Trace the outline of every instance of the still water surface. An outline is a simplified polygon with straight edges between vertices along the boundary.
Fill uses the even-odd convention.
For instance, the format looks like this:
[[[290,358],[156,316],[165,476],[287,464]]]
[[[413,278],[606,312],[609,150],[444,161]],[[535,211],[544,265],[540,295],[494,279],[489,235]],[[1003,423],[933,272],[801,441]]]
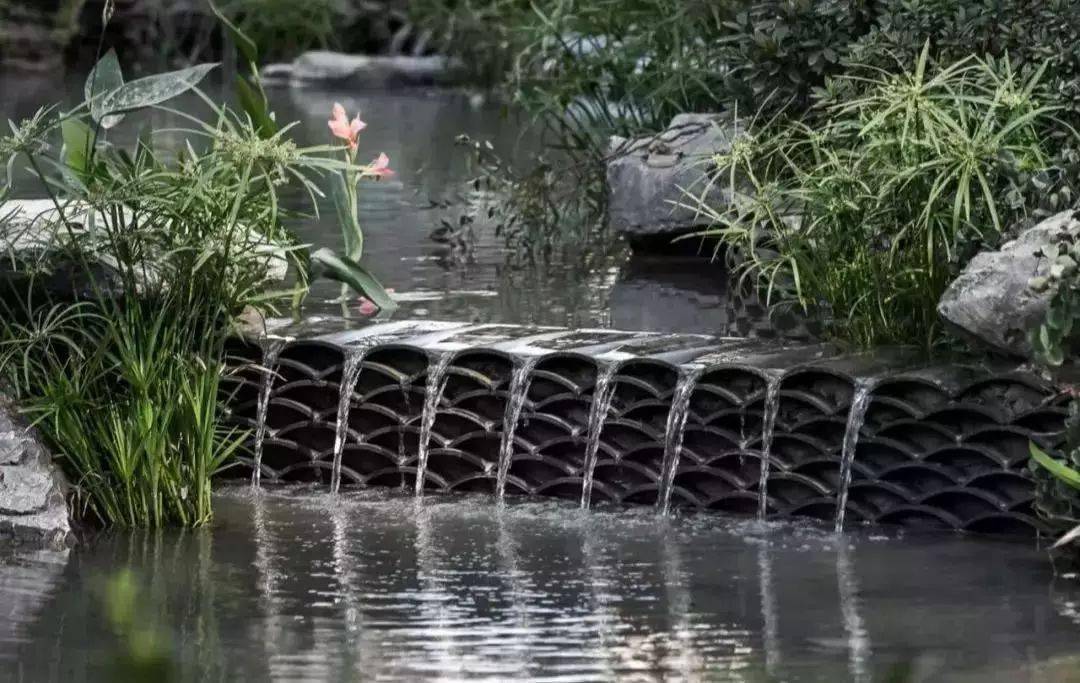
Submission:
[[[276,88],[269,92],[279,122],[298,122],[291,135],[301,146],[331,143],[327,122],[333,104],[340,101],[350,113],[360,112],[369,127],[361,134],[360,160],[388,153],[395,177],[362,185],[360,219],[366,234],[364,263],[388,287],[395,289],[401,306],[399,317],[690,332],[743,333],[756,322],[730,294],[724,269],[704,258],[630,258],[627,247],[613,237],[556,250],[545,259],[532,260],[494,234],[498,223],[486,219],[486,209],[497,197],[469,182],[479,174],[471,151],[454,141],[460,135],[491,143],[492,151],[518,172],[530,169],[541,146],[539,133],[526,116],[500,103],[462,92],[411,90],[392,92]],[[28,117],[42,104],[57,102],[70,109],[81,101],[81,74],[73,74],[67,81],[0,74],[0,122]],[[342,240],[329,200],[321,202],[318,218],[305,195],[285,193],[287,205],[308,215],[290,222],[300,239],[315,246],[342,247]],[[159,131],[155,139],[160,148],[180,148],[185,136],[174,129],[190,127],[190,122],[163,110],[132,115],[109,135],[113,144],[131,146],[144,123]],[[463,213],[479,214],[466,250],[432,240],[432,233],[446,222],[457,226]],[[325,281],[314,284],[307,314],[341,314],[338,285]],[[19,162],[15,197],[42,196]],[[206,118],[207,107],[193,96],[172,101],[169,105]],[[205,84],[209,94],[227,98],[229,89],[210,78]],[[355,299],[345,309],[355,313]]]
[[[1045,556],[1025,544],[977,541],[956,536],[857,531],[840,536],[810,526],[705,517],[659,519],[650,508],[587,513],[563,502],[514,502],[501,506],[485,497],[415,499],[390,492],[351,493],[337,500],[328,494],[293,488],[253,494],[245,487],[220,495],[214,528],[197,532],[106,536],[66,556],[53,554],[9,557],[0,566],[0,679],[16,681],[107,681],[117,648],[102,615],[101,581],[122,566],[135,570],[145,591],[139,607],[140,621],[170,635],[182,680],[317,681],[376,680],[539,680],[880,681],[903,666],[914,672],[909,681],[1068,681],[1080,662],[1059,658],[1078,649],[1080,591],[1067,580],[1054,580]]]

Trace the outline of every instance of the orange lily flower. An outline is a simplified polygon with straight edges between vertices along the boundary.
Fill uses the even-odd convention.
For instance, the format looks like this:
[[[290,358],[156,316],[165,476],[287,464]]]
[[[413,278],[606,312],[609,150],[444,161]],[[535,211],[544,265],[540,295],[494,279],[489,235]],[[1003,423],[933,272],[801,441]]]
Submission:
[[[332,117],[328,122],[329,127],[333,135],[347,142],[350,150],[356,151],[358,144],[358,135],[366,127],[366,123],[361,120],[358,115],[350,122],[348,119],[346,111],[341,104],[335,103],[332,110]]]

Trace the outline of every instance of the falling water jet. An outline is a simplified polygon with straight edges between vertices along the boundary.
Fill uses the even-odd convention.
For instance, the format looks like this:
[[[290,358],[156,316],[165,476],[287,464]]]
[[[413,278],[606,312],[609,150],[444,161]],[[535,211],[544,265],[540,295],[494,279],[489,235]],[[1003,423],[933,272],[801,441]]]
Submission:
[[[506,483],[513,454],[513,442],[518,422],[530,387],[532,371],[540,359],[539,355],[519,359],[514,366],[508,391],[509,393],[504,413],[503,430],[498,461],[498,467],[495,492],[497,500],[502,501],[504,497]]]
[[[673,394],[672,401],[666,423],[664,452],[662,468],[662,481],[658,503],[658,509],[664,516],[669,513],[671,495],[681,456],[685,427],[689,413],[690,400],[703,368],[694,366],[681,369]]]
[[[758,496],[758,518],[764,521],[768,512],[768,481],[770,470],[770,463],[771,451],[779,407],[782,375],[777,373],[770,373],[767,378],[764,407],[761,441],[761,454]]]
[[[423,496],[423,492],[428,460],[430,438],[436,417],[439,404],[446,386],[446,375],[455,354],[451,352],[444,352],[430,359],[426,383],[424,404],[422,409],[421,426],[418,448],[418,460],[415,487],[415,493],[418,497]]]
[[[840,478],[835,521],[835,531],[838,533],[843,531],[847,500],[852,477],[852,468],[860,432],[864,423],[866,414],[871,398],[871,388],[868,384],[860,382],[856,384],[846,424],[842,445]]]
[[[617,362],[607,362],[599,367],[588,418],[587,433],[587,446],[583,469],[583,480],[581,508],[586,510],[590,507],[594,475],[600,443],[600,437],[614,397],[615,385],[614,378],[619,366]]]
[[[259,393],[257,401],[256,426],[254,449],[254,463],[252,477],[252,486],[258,489],[261,485],[261,467],[263,448],[267,426],[267,417],[271,392],[276,374],[274,369],[278,359],[288,340],[281,338],[271,338],[266,341],[262,362],[262,375]]]
[[[335,433],[331,482],[331,494],[337,494],[340,488],[342,459],[345,440],[347,435],[352,396],[359,378],[363,361],[367,351],[367,346],[356,349],[350,349],[345,357],[340,381]]]

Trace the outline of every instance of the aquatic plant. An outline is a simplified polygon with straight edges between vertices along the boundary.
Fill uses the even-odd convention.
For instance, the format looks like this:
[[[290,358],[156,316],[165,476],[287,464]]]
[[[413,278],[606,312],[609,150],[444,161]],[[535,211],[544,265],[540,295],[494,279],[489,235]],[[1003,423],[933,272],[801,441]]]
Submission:
[[[716,225],[702,234],[715,240],[741,276],[759,284],[771,304],[794,303],[825,318],[828,335],[862,346],[908,342],[933,347],[944,335],[935,309],[941,294],[960,267],[982,247],[996,244],[1010,227],[1023,220],[1038,202],[1015,179],[1048,168],[1048,149],[1038,131],[1057,110],[1035,97],[1043,72],[1021,78],[1006,61],[992,62],[968,58],[948,66],[934,67],[928,42],[910,69],[898,75],[873,70],[841,77],[854,82],[850,98],[822,106],[815,124],[772,120],[737,140],[730,152],[713,159],[713,183],[725,184],[733,199],[727,206],[709,206],[704,192],[686,203],[701,209]]]
[[[342,105],[335,103],[328,124],[332,135],[345,143],[343,168],[333,176],[331,186],[335,209],[343,235],[345,253],[340,255],[326,249],[318,250],[312,257],[314,263],[324,269],[327,276],[342,282],[342,294],[343,300],[350,286],[367,294],[361,305],[373,306],[384,312],[392,312],[397,306],[376,279],[360,265],[364,245],[363,232],[359,222],[359,206],[358,187],[361,180],[366,178],[378,180],[395,174],[389,167],[389,159],[385,154],[381,154],[367,166],[356,165],[359,143],[359,134],[367,127],[358,114],[350,121]],[[370,308],[364,308],[370,313]]]
[[[239,447],[245,434],[224,427],[219,381],[226,363],[226,341],[244,309],[267,311],[303,295],[312,272],[340,279],[372,299],[386,295],[358,264],[323,249],[311,256],[284,226],[279,190],[290,183],[317,197],[322,176],[358,173],[352,159],[337,159],[338,145],[298,147],[266,108],[266,99],[258,81],[255,51],[237,28],[227,23],[248,59],[250,72],[237,80],[243,114],[217,104],[197,87],[213,64],[126,81],[114,52],[104,53],[86,80],[84,102],[71,111],[43,108],[0,142],[8,168],[25,161],[53,209],[27,220],[0,210],[9,248],[9,273],[0,292],[0,377],[52,444],[75,485],[75,499],[86,516],[106,524],[128,526],[200,525],[211,519],[211,478]],[[157,131],[145,131],[130,150],[111,143],[106,136],[136,110],[160,107],[181,93],[194,92],[210,111],[206,119],[168,109],[188,126],[166,132],[184,139],[182,146],[162,147]],[[288,268],[297,274],[293,285],[274,290]],[[48,143],[58,133],[63,143],[56,155]],[[363,172],[386,173],[385,164],[375,163]],[[33,248],[22,248],[28,234]]]

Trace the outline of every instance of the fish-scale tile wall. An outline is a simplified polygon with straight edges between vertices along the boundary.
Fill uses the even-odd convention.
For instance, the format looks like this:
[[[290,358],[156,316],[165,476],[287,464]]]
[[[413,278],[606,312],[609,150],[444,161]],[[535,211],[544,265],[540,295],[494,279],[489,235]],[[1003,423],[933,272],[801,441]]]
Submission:
[[[428,374],[435,354],[453,353],[431,432],[423,489],[442,492],[495,492],[505,407],[517,355],[539,355],[513,439],[505,493],[580,499],[584,482],[589,418],[601,364],[617,363],[611,409],[603,423],[591,491],[592,504],[656,504],[662,495],[667,421],[682,365],[694,364],[700,373],[691,393],[683,443],[673,476],[670,500],[673,507],[756,515],[760,503],[762,458],[769,457],[765,510],[769,516],[806,516],[833,521],[843,484],[841,459],[853,401],[861,386],[870,391],[865,417],[857,427],[845,513],[846,520],[997,533],[1034,533],[1042,527],[1032,508],[1034,487],[1026,468],[1029,440],[1051,450],[1061,445],[1065,400],[1036,376],[1009,368],[969,365],[921,367],[904,358],[847,357],[825,347],[769,348],[755,342],[603,332],[587,333],[486,326],[448,330],[440,335],[409,327],[367,345],[350,404],[341,457],[342,486],[415,487]],[[237,369],[225,383],[236,423],[256,433],[260,387],[270,377],[261,465],[261,480],[331,482],[342,369],[355,339],[340,337],[290,341],[279,353],[272,376],[253,366],[262,356],[258,346],[236,346]],[[250,478],[254,465],[254,435],[250,447],[226,473]],[[765,427],[770,381],[778,397],[771,443],[766,443]]]

